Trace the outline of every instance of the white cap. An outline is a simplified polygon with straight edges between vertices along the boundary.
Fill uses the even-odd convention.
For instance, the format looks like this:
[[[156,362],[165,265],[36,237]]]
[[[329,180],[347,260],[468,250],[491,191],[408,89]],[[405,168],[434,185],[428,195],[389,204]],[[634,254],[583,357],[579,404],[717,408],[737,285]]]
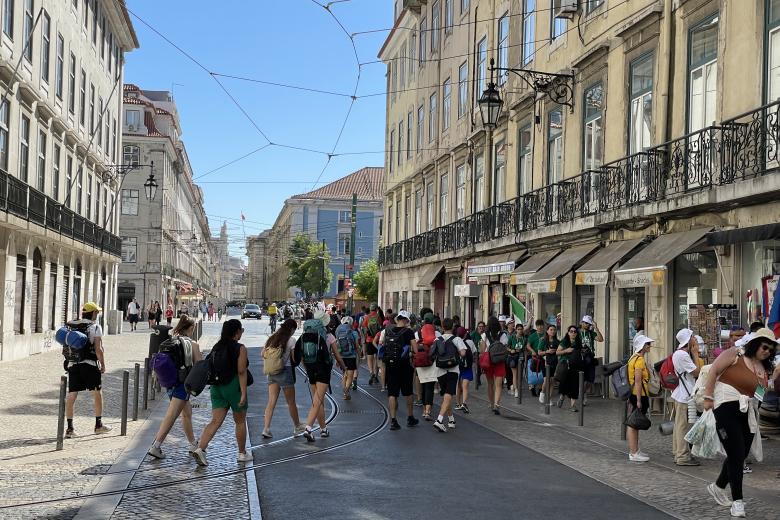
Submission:
[[[593,323],[593,319],[590,315],[586,315],[582,317],[581,322],[587,323],[587,324],[591,325],[595,324]]]
[[[507,316],[503,315],[499,315],[498,320],[500,322],[506,322],[507,320]]]
[[[699,335],[695,335],[696,340],[699,345],[704,345],[704,341],[703,337]]]
[[[694,332],[690,329],[686,328],[682,328],[676,335],[676,339],[678,343],[677,349],[681,349],[687,347],[689,343],[692,336],[694,336]]]
[[[506,324],[514,324],[515,322],[513,318],[511,317],[507,317],[506,322]]]
[[[743,347],[753,339],[755,338],[755,333],[752,333],[752,332],[745,335],[741,338],[735,342],[735,346],[738,347]]]
[[[399,311],[396,317],[396,319],[400,318],[405,319],[408,321],[409,321],[411,317],[409,312],[405,310],[400,310],[402,311]]]
[[[642,350],[647,343],[655,342],[655,340],[646,336],[641,334],[637,334],[633,340],[633,350],[635,354]]]
[[[351,325],[353,320],[352,319],[350,316],[346,316],[341,320],[341,324]]]

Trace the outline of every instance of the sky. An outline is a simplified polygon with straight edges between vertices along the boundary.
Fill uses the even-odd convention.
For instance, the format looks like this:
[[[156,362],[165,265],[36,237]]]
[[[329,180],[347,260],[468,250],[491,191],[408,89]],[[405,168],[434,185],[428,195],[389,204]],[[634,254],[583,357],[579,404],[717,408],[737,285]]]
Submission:
[[[197,184],[204,189],[206,212],[213,235],[226,220],[232,255],[245,255],[244,237],[271,227],[286,198],[307,191],[325,184],[366,166],[383,166],[385,96],[356,99],[337,146],[336,142],[352,99],[240,80],[236,77],[350,94],[354,92],[359,68],[360,72],[357,95],[386,91],[384,63],[357,64],[374,61],[390,30],[353,36],[356,50],[340,24],[350,33],[392,27],[392,2],[388,0],[343,0],[331,3],[330,12],[312,0],[164,0],[127,0],[127,4],[141,48],[126,54],[125,81],[147,90],[172,90],[179,113],[184,141]],[[336,144],[335,152],[380,152],[327,157]],[[324,151],[319,153],[283,148],[277,144]]]

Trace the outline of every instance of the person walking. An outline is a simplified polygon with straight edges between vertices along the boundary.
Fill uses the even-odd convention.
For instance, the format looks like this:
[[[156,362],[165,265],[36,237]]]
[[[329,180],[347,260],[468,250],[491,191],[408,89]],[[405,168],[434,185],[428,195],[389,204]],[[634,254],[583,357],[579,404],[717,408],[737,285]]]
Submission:
[[[360,328],[363,334],[365,345],[365,353],[370,377],[368,383],[370,386],[379,381],[378,375],[379,371],[377,360],[378,349],[375,344],[375,338],[382,329],[382,324],[383,318],[376,303],[372,303],[368,314],[364,315],[360,324]]]
[[[744,347],[733,347],[721,353],[710,368],[704,394],[704,410],[713,410],[717,426],[717,432],[726,455],[720,473],[715,482],[708,485],[706,489],[719,505],[730,506],[731,517],[746,517],[742,486],[744,461],[750,450],[757,428],[755,405],[757,398],[762,398],[768,383],[768,375],[772,373],[773,363],[778,343],[772,331],[766,327],[756,331]],[[725,490],[727,483],[731,491],[731,501],[727,496]]]
[[[433,425],[438,431],[443,433],[456,428],[456,422],[453,412],[452,401],[456,394],[459,380],[459,373],[460,359],[466,356],[468,348],[461,338],[453,334],[454,325],[452,318],[445,318],[442,322],[443,333],[437,340],[433,348],[433,353],[442,402],[438,416]],[[447,426],[443,423],[447,417]]]
[[[499,363],[494,363],[491,361],[489,365],[485,370],[485,374],[487,381],[487,395],[491,410],[496,415],[501,415],[499,410],[502,391],[502,383],[506,375],[506,365],[504,360]],[[508,345],[508,335],[502,329],[500,322],[494,315],[488,319],[486,332],[481,336],[480,351],[482,354],[488,352],[492,344],[501,342],[504,346]]]
[[[165,311],[166,323],[169,326],[171,326],[174,313],[173,306],[169,303]]]
[[[583,368],[583,347],[578,329],[574,324],[567,328],[567,333],[560,342],[557,348],[556,353],[558,357],[558,363],[568,363],[568,368],[565,379],[559,382],[559,388],[560,394],[557,405],[561,409],[566,396],[570,399],[570,411],[577,412],[576,402],[579,397],[579,373]]]
[[[631,388],[631,393],[629,397],[629,415],[637,409],[645,414],[649,408],[649,401],[648,384],[650,375],[646,363],[645,356],[653,344],[654,340],[638,333],[634,338],[632,344],[634,353],[628,361],[627,370],[628,381]],[[648,462],[650,457],[639,450],[639,430],[626,426],[629,451],[629,462]]]
[[[535,322],[535,329],[530,332],[526,346],[526,351],[528,359],[527,366],[531,367],[533,372],[537,373],[540,372],[544,373],[544,356],[540,353],[541,345],[545,332],[545,321],[538,318]],[[544,385],[529,385],[529,389],[534,397],[539,396],[539,403],[544,403],[544,398],[543,391]]]
[[[102,389],[102,375],[106,370],[104,351],[102,343],[102,327],[96,322],[102,308],[93,302],[86,302],[82,308],[81,319],[86,321],[86,333],[88,340],[87,352],[77,360],[73,359],[66,360],[66,369],[68,373],[68,394],[66,400],[65,414],[67,421],[66,438],[73,438],[76,434],[74,427],[74,409],[76,400],[80,391],[91,391],[93,396],[95,420],[94,434],[108,433],[112,429],[102,423],[103,402]]]
[[[471,412],[467,403],[469,395],[469,390],[470,384],[474,379],[474,375],[473,371],[474,361],[478,355],[478,350],[474,342],[464,328],[461,337],[467,347],[465,355],[460,358],[459,373],[459,383],[456,395],[457,404],[454,410],[460,410],[467,414]]]
[[[128,303],[127,310],[128,321],[130,325],[130,331],[134,331],[137,329],[137,325],[141,309],[137,302],[137,301],[134,297],[131,302]]]
[[[154,302],[151,302],[147,310],[147,319],[149,326],[150,330],[151,329],[155,326],[156,308]]]
[[[197,441],[194,434],[192,422],[192,409],[189,401],[190,395],[182,381],[175,386],[166,390],[170,402],[165,416],[159,427],[152,446],[148,451],[149,455],[157,459],[164,459],[166,455],[161,451],[161,446],[175,423],[176,419],[181,415],[181,424],[189,445],[189,452],[192,453],[197,447]],[[174,339],[178,339],[181,343],[184,356],[185,366],[189,368],[202,359],[198,343],[191,339],[196,327],[196,321],[184,313],[180,318],[171,335]]]
[[[160,325],[162,317],[162,313],[163,313],[161,305],[159,301],[155,301],[155,325],[158,326]]]
[[[352,328],[352,318],[347,316],[342,318],[339,325],[335,328],[334,336],[338,342],[340,353],[346,367],[342,377],[343,400],[351,400],[351,392],[357,371],[357,353],[358,335]]]
[[[436,340],[436,332],[433,324],[433,313],[427,313],[424,318],[424,324],[415,335],[416,339],[416,345],[413,356],[413,364],[415,368],[416,377],[419,383],[419,398],[423,408],[422,418],[426,421],[431,421],[435,387],[438,375],[431,356],[432,347]]]
[[[592,389],[595,378],[595,369],[597,365],[597,361],[595,355],[597,342],[603,342],[604,338],[597,324],[589,314],[582,317],[580,325],[580,337],[582,348],[582,369],[584,373],[585,393],[582,397],[582,402],[583,406],[587,406],[587,395]]]
[[[300,422],[299,414],[296,402],[295,381],[295,371],[292,364],[296,339],[292,336],[297,328],[296,320],[284,320],[278,331],[268,338],[261,354],[264,360],[270,356],[281,357],[282,371],[276,374],[268,374],[267,378],[268,388],[268,401],[264,415],[264,425],[261,437],[268,439],[273,438],[270,428],[273,415],[280,393],[283,392],[290,416],[294,426],[293,431],[294,435],[302,434],[305,428]]]
[[[252,453],[246,451],[246,412],[248,408],[247,394],[248,378],[248,359],[246,347],[239,342],[244,331],[239,319],[230,319],[223,324],[219,341],[214,345],[210,354],[213,366],[212,376],[217,380],[211,384],[210,391],[212,410],[212,419],[202,432],[198,447],[191,453],[198,465],[207,466],[206,449],[227,416],[228,410],[232,411],[234,422],[238,453],[237,459],[239,463],[253,461]]]
[[[558,361],[557,352],[560,341],[557,336],[557,329],[556,325],[548,324],[545,330],[545,334],[537,344],[539,349],[537,353],[543,357],[545,374],[542,392],[540,394],[540,402],[545,404],[545,398],[552,400],[552,392],[554,388],[554,376],[557,366]],[[550,377],[546,377],[548,365],[550,367],[549,371]]]
[[[414,371],[411,361],[411,353],[418,351],[418,345],[413,331],[409,328],[410,316],[407,311],[401,309],[396,318],[396,325],[387,327],[380,336],[380,344],[384,347],[385,381],[387,386],[388,404],[390,415],[390,430],[397,430],[401,428],[396,418],[399,394],[406,398],[407,418],[407,426],[412,427],[418,424],[419,420],[414,417],[413,410],[414,397],[413,386]]]
[[[519,385],[521,380],[520,373],[520,368],[523,364],[523,354],[526,348],[527,338],[525,334],[525,329],[522,323],[515,323],[513,318],[507,319],[507,327],[510,332],[509,337],[509,354],[507,360],[507,367],[510,371],[507,373],[508,379],[511,375],[511,384],[509,391],[514,397],[518,397],[519,393]]]
[[[699,466],[699,462],[691,456],[689,443],[684,439],[689,429],[688,416],[688,403],[691,398],[695,383],[695,378],[699,376],[698,353],[698,345],[693,330],[684,327],[676,335],[678,346],[672,357],[673,366],[679,382],[671,395],[673,402],[674,424],[672,439],[672,447],[675,464],[679,466]]]

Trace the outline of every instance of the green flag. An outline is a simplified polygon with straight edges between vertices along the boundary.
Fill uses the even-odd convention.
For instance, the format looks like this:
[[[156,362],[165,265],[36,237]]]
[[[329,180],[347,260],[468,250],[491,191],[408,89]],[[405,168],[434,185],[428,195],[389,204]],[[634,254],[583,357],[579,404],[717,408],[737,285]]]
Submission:
[[[515,323],[518,325],[525,324],[526,318],[526,307],[513,295],[509,294],[511,313],[513,315]]]

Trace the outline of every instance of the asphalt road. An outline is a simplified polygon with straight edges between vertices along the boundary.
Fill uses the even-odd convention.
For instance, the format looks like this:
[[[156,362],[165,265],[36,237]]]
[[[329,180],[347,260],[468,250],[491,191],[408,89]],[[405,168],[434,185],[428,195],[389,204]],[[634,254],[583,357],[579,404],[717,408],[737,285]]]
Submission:
[[[545,519],[574,517],[579,519],[630,518],[635,520],[671,518],[664,513],[458,415],[457,429],[442,435],[425,422],[414,428],[403,427],[399,432],[387,429],[386,396],[375,387],[360,384],[363,391],[354,392],[352,401],[342,401],[338,375],[332,377],[333,400],[328,406],[328,414],[335,414],[330,425],[331,437],[310,444],[301,438],[291,438],[292,426],[283,397],[277,405],[272,426],[274,439],[265,442],[260,436],[267,391],[259,350],[269,331],[267,318],[261,321],[244,320],[244,343],[249,347],[251,368],[256,382],[250,389],[249,433],[252,445],[275,444],[254,450],[255,462],[272,463],[255,471],[264,519],[309,518],[427,519],[432,517]],[[302,420],[308,410],[310,399],[303,374],[298,374],[296,393]],[[368,381],[364,371],[360,383]]]

